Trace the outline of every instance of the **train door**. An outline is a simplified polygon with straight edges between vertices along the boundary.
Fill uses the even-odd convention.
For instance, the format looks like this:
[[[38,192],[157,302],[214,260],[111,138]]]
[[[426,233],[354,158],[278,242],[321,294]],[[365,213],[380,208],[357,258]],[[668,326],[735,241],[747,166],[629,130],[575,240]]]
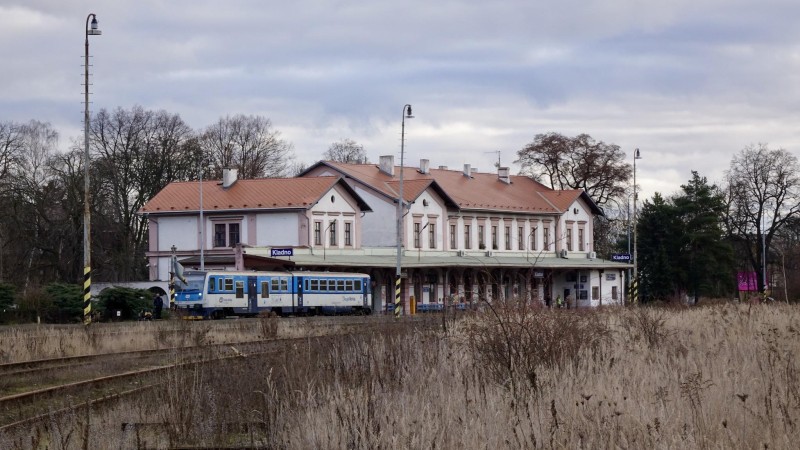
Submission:
[[[292,296],[296,299],[294,306],[296,307],[296,311],[298,310],[302,310],[303,306],[304,284],[304,277],[291,277],[290,279],[296,284],[295,288],[291,290],[296,294]]]
[[[248,287],[247,291],[248,299],[248,313],[258,313],[258,307],[257,303],[258,299],[257,284],[257,276],[248,276],[247,279]]]

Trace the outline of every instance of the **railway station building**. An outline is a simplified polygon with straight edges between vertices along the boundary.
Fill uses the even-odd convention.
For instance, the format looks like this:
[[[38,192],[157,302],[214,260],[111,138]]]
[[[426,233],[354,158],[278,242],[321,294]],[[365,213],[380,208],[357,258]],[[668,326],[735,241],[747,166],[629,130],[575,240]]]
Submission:
[[[351,271],[369,273],[373,283],[373,310],[381,311],[394,302],[397,261],[397,206],[402,183],[403,214],[401,220],[401,295],[404,313],[441,309],[445,303],[469,304],[485,300],[518,298],[550,305],[559,296],[574,308],[624,303],[626,264],[600,259],[593,250],[593,221],[602,212],[583,190],[553,190],[528,177],[511,175],[508,168],[500,167],[496,173],[477,172],[468,165],[457,171],[444,167],[430,168],[429,160],[421,160],[418,167],[395,166],[393,156],[381,156],[379,164],[350,164],[321,160],[294,178],[237,180],[235,170],[226,170],[222,181],[176,182],[168,185],[139,211],[149,222],[149,250],[147,254],[151,280],[168,280],[172,254],[186,267],[231,270],[268,269]]]

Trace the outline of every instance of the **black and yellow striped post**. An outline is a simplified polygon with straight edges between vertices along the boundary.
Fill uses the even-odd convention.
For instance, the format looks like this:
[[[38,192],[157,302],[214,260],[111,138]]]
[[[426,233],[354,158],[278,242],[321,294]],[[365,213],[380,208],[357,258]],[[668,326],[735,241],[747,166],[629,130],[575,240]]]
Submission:
[[[92,322],[91,315],[91,270],[90,266],[84,266],[84,279],[83,288],[84,286],[83,301],[84,324],[88,325]]]
[[[170,309],[174,309],[175,303],[175,281],[174,272],[170,272],[169,287],[169,302]]]
[[[638,304],[639,300],[638,295],[639,297],[638,286],[638,280],[635,278],[631,280],[630,291],[630,295],[631,303],[634,305]]]
[[[401,283],[402,277],[397,277],[396,280],[395,298],[394,307],[394,315],[396,319],[399,319],[401,312]]]

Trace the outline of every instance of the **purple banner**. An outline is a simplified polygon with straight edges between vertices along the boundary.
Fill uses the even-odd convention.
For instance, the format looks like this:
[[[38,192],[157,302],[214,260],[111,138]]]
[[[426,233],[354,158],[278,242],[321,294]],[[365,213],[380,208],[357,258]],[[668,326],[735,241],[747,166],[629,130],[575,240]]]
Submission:
[[[751,271],[749,272],[737,272],[738,291],[758,291],[758,285],[759,275],[755,272]]]

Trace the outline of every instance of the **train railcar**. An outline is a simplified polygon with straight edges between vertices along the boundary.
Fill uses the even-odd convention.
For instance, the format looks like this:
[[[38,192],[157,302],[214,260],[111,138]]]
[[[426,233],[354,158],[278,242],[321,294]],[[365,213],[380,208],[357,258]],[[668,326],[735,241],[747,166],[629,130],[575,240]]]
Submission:
[[[243,272],[221,271],[188,271],[184,273],[185,282],[177,281],[176,286],[175,306],[192,317],[217,319],[227,316],[254,316],[261,312],[270,311],[280,315],[297,314],[326,314],[347,312],[369,314],[371,310],[371,288],[369,275],[357,273],[319,272]]]

